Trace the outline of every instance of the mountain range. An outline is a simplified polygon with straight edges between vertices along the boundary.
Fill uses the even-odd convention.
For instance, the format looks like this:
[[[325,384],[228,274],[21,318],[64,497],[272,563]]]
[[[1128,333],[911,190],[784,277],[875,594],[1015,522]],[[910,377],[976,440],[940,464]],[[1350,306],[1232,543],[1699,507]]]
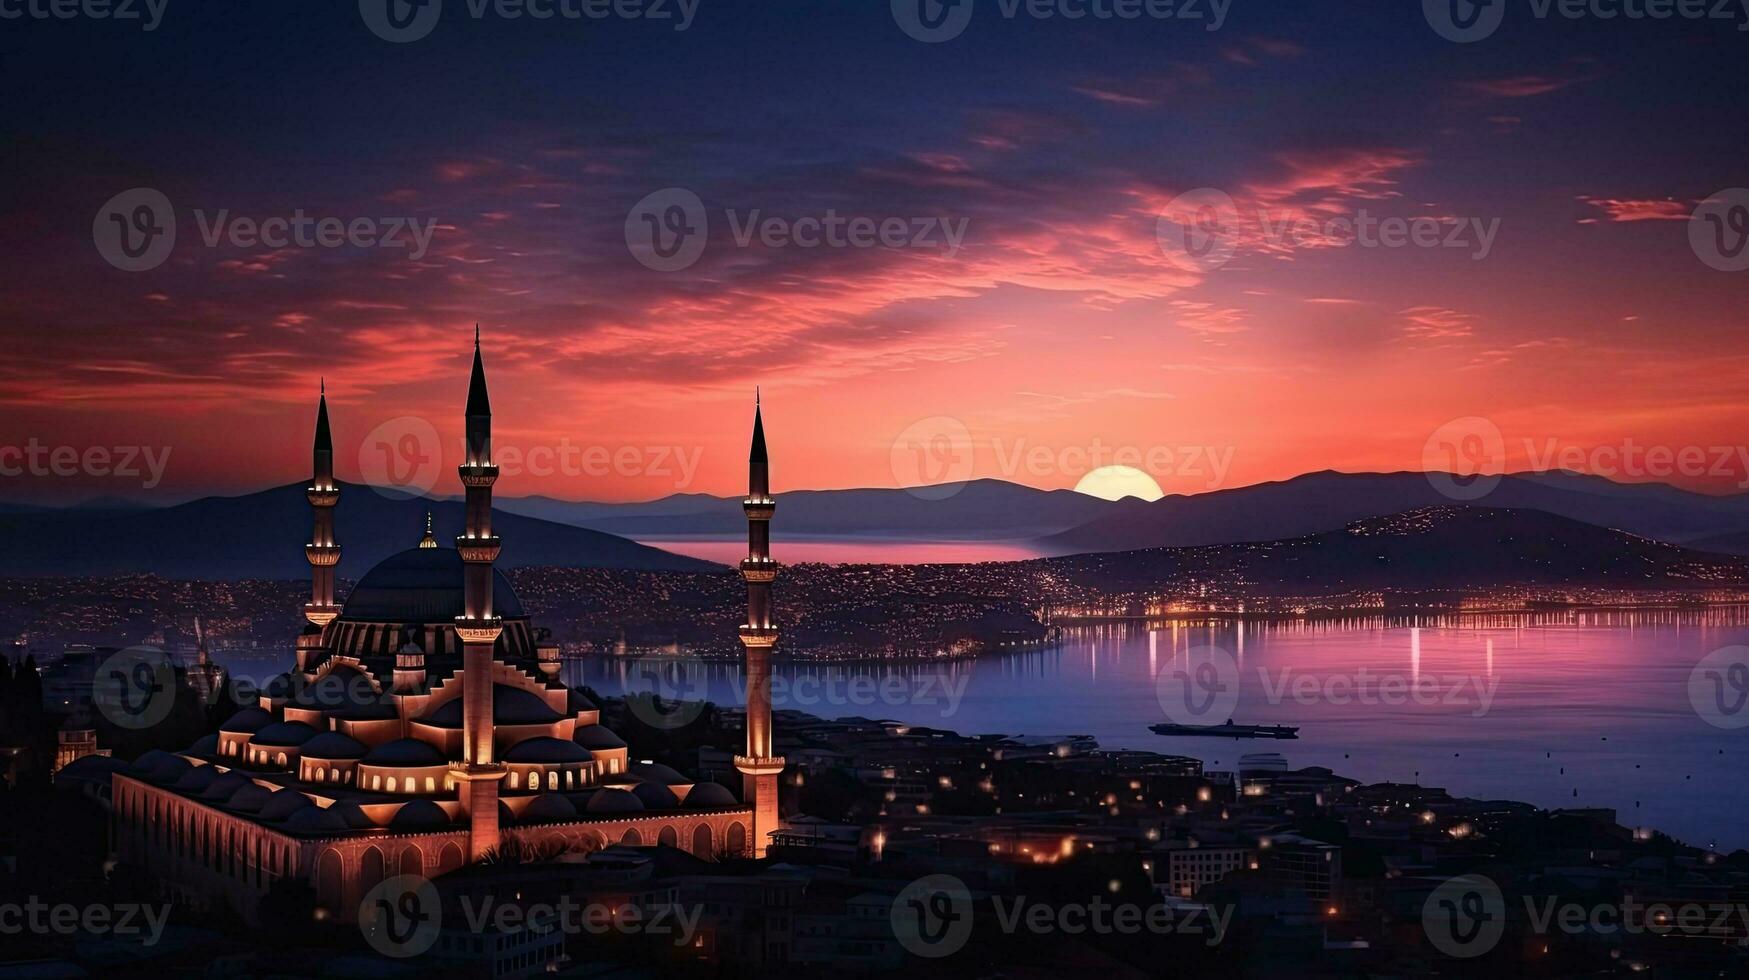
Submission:
[[[1168,496],[1152,502],[1131,498],[1113,502],[1066,490],[1049,491],[988,479],[908,490],[871,488],[781,493],[776,539],[881,536],[912,540],[1025,540],[1043,554],[1072,554],[1285,539],[1337,529],[1354,520],[1455,503],[1434,484],[1436,478],[1460,485],[1457,478],[1413,472],[1349,473],[1322,471],[1284,480],[1198,494]],[[1662,541],[1736,553],[1749,553],[1749,494],[1712,496],[1652,483],[1627,484],[1579,474],[1550,472],[1505,475],[1485,494],[1465,503],[1483,507],[1537,510]],[[739,498],[687,493],[636,504],[572,503],[539,496],[507,500],[500,506],[516,513],[637,538],[736,537],[745,533]]]
[[[952,542],[1020,541],[1038,555],[1057,556],[1292,540],[1341,530],[1358,521],[1455,504],[1427,474],[1323,472],[1280,481],[1148,502],[1133,498],[1113,502],[1066,490],[1042,490],[990,478],[911,490],[875,488],[781,492],[774,536],[780,554],[785,540],[857,538]],[[100,575],[149,572],[175,578],[297,578],[308,573],[298,544],[307,538],[311,517],[301,484],[235,497],[210,497],[160,509],[97,506],[56,509],[29,507],[0,508],[14,575]],[[746,533],[740,498],[681,493],[639,503],[575,503],[544,497],[495,499],[505,567],[559,566],[700,572],[722,567],[627,540],[738,538]],[[1466,507],[1535,512],[1710,553],[1749,555],[1749,494],[1710,496],[1658,484],[1626,484],[1567,472],[1507,475]],[[336,513],[343,554],[341,577],[355,577],[387,555],[417,543],[427,507],[434,512],[438,539],[446,545],[463,524],[459,500],[424,500],[348,485]]]
[[[1749,582],[1749,558],[1699,552],[1539,511],[1447,505],[1354,521],[1337,530],[1273,541],[1071,555],[1037,560],[1056,576],[1108,593],[1148,593],[1171,581],[1240,582],[1253,595],[1321,595],[1358,590],[1409,591],[1452,590],[1505,584],[1685,590]]]
[[[295,579],[310,574],[301,546],[309,537],[313,517],[301,483],[241,496],[203,498],[168,508],[130,511],[73,509],[0,513],[0,529],[8,543],[8,575],[104,575],[147,573],[178,579]],[[344,485],[336,513],[337,536],[342,547],[339,576],[355,579],[388,555],[417,546],[424,531],[427,510],[432,512],[436,538],[447,548],[465,524],[461,501],[419,499],[377,492],[364,486]],[[504,541],[500,567],[565,566],[677,571],[721,570],[716,564],[674,554],[605,533],[500,511],[494,514],[494,530]]]

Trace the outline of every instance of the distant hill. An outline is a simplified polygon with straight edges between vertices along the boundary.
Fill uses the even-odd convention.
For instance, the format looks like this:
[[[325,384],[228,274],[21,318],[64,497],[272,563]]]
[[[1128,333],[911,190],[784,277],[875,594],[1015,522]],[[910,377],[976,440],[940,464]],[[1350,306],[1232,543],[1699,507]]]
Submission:
[[[1031,538],[1073,527],[1117,511],[1120,505],[1069,490],[1046,491],[998,480],[978,480],[912,490],[875,488],[780,492],[774,533],[784,536],[817,537],[868,535],[956,540]],[[701,536],[731,537],[745,535],[746,525],[740,497],[718,497],[701,494],[678,494],[648,502],[616,504],[566,502],[538,496],[504,500],[500,506],[507,511],[630,537]]]
[[[1749,556],[1749,532],[1737,532],[1729,534],[1718,535],[1689,542],[1687,546],[1697,550],[1721,554]]]
[[[1080,526],[1040,538],[1034,543],[1046,552],[1058,554],[1278,540],[1339,528],[1354,520],[1455,503],[1437,490],[1424,473],[1344,473],[1325,471],[1281,481],[1190,496],[1170,496],[1149,504],[1135,501]],[[1468,502],[1481,507],[1531,509],[1674,543],[1702,540],[1726,533],[1749,530],[1749,495],[1709,496],[1657,484],[1620,484],[1602,478],[1563,473],[1506,475],[1487,496]]]
[[[1340,530],[1269,542],[1087,554],[1036,560],[1055,576],[1112,593],[1147,592],[1169,582],[1183,583],[1191,579],[1245,583],[1252,594],[1318,595],[1357,590],[1444,590],[1506,585],[1560,585],[1655,589],[1694,589],[1729,584],[1749,584],[1749,559],[1700,552],[1534,510],[1445,506],[1355,521]]]
[[[178,579],[301,578],[310,573],[301,548],[311,530],[311,511],[300,483],[237,497],[210,497],[163,509],[129,512],[70,510],[0,514],[8,551],[7,575],[106,575],[147,572]],[[500,567],[563,566],[676,571],[719,571],[721,566],[652,548],[608,534],[499,511],[494,515],[494,529],[504,540]],[[387,555],[415,546],[423,533],[426,510],[433,511],[437,539],[448,548],[465,523],[460,501],[438,501],[387,495],[362,486],[345,485],[336,512],[337,535],[343,550],[339,576],[355,579]]]

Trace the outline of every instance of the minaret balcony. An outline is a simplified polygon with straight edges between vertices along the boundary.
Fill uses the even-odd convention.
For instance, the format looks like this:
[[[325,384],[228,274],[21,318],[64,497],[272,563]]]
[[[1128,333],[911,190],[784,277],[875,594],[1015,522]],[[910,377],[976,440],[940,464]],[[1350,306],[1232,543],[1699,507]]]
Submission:
[[[307,621],[318,627],[325,627],[339,616],[339,607],[332,605],[320,605],[312,603],[303,607],[304,615]]]
[[[456,548],[465,563],[490,563],[496,560],[501,550],[501,539],[496,536],[476,537],[463,535],[456,538]]]
[[[786,766],[786,760],[782,757],[757,757],[737,755],[733,757],[733,763],[738,771],[747,775],[773,775],[780,774]]]
[[[500,763],[451,762],[449,768],[450,777],[457,782],[501,781],[508,773],[507,767]]]
[[[743,508],[747,519],[754,521],[771,521],[775,510],[776,502],[773,498],[760,496],[762,497],[748,497],[743,500]]]
[[[780,568],[780,564],[770,557],[750,557],[741,561],[739,567],[743,577],[744,581],[767,583],[774,581]]]
[[[454,621],[456,633],[465,644],[491,644],[496,642],[502,631],[502,619],[498,617],[480,617],[458,616]]]
[[[457,467],[463,486],[472,487],[491,487],[497,480],[499,473],[499,468],[495,463],[465,463]]]
[[[336,506],[340,495],[339,488],[330,486],[324,487],[312,486],[306,489],[306,497],[313,508],[331,508]]]
[[[334,545],[323,545],[307,544],[305,550],[308,563],[313,566],[324,567],[336,565],[341,555],[341,547]]]
[[[743,645],[749,648],[769,648],[775,645],[778,635],[778,631],[775,627],[743,625],[739,627],[738,634]]]

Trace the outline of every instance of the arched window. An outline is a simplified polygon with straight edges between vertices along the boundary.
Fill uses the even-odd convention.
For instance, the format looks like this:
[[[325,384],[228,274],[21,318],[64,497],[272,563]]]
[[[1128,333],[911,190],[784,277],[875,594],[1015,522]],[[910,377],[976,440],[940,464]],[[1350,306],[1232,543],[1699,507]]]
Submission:
[[[550,771],[548,774],[548,790],[555,791],[559,789],[559,777],[557,771]]]
[[[428,793],[435,793],[435,781],[434,777],[427,776],[425,780],[425,791]]]
[[[314,780],[318,782],[326,782],[326,772],[321,769],[317,768],[313,770]]]
[[[288,764],[288,758],[286,752],[280,752],[277,756],[277,765],[280,767],[286,767]]]
[[[511,770],[508,777],[509,788],[513,790],[520,788],[519,783],[519,774],[516,770]]]
[[[566,770],[564,773],[564,784],[566,789],[570,789],[574,788],[574,770]]]
[[[372,776],[371,787],[372,790],[379,790],[382,788],[381,783],[382,777],[378,774]]]
[[[389,776],[387,783],[387,791],[391,793],[396,792],[397,788],[397,778],[393,776]]]

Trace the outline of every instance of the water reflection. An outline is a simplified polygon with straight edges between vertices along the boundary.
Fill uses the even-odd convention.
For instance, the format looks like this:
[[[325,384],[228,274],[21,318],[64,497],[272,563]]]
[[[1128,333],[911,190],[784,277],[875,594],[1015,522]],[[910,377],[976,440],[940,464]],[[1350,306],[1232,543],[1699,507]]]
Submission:
[[[1689,676],[1702,657],[1718,647],[1749,641],[1749,606],[1697,609],[1600,609],[1409,618],[1365,617],[1326,621],[1244,622],[1221,620],[1104,623],[1062,630],[1055,646],[950,662],[778,664],[774,681],[774,705],[825,717],[861,716],[974,733],[1093,736],[1104,746],[1195,755],[1211,768],[1233,768],[1247,751],[1281,751],[1293,766],[1321,765],[1364,780],[1417,780],[1472,797],[1525,800],[1542,806],[1613,807],[1624,825],[1656,827],[1701,845],[1749,846],[1749,829],[1733,816],[1749,804],[1749,781],[1741,778],[1742,731],[1722,731],[1699,718],[1688,698]],[[1161,670],[1188,668],[1193,648],[1227,651],[1240,695],[1234,718],[1248,724],[1301,726],[1299,740],[1266,742],[1155,736],[1147,726],[1166,720],[1157,686]],[[567,679],[609,693],[649,689],[634,658],[596,658],[566,663]],[[738,664],[689,664],[685,690],[664,692],[739,705],[744,694]]]

